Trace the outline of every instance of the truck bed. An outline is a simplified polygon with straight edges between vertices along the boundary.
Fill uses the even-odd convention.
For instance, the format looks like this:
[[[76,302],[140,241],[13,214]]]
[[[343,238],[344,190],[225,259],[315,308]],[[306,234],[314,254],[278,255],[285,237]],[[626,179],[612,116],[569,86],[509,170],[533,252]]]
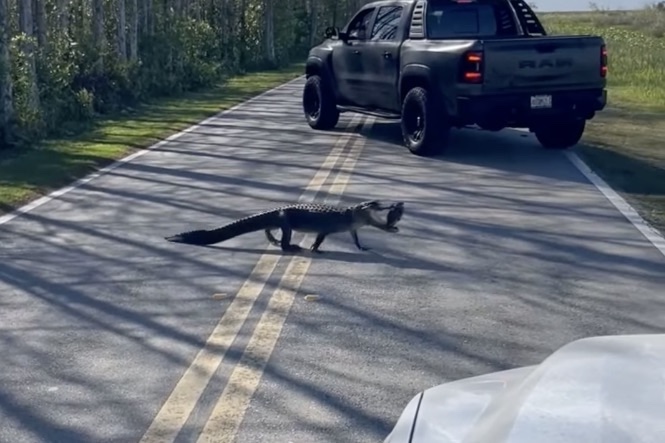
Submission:
[[[535,38],[495,38],[478,41],[483,52],[484,74],[480,94],[529,91],[533,93],[540,92],[553,92],[569,90],[596,89],[603,87],[603,78],[601,74],[601,51],[603,47],[603,39],[595,36],[543,36]]]

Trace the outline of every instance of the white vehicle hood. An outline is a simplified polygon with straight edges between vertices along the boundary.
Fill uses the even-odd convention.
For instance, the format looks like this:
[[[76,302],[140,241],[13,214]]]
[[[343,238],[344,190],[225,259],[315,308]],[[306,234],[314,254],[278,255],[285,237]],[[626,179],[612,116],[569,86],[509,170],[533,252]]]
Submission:
[[[385,443],[659,443],[665,442],[665,335],[625,335],[586,338],[569,343],[552,354],[539,365],[513,369],[447,383],[426,390],[413,398],[406,407]]]

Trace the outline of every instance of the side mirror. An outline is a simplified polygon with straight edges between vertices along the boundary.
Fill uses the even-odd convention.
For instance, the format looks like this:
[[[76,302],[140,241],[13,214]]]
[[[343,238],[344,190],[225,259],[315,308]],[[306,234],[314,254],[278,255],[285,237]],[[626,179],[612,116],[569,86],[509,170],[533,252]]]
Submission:
[[[325,33],[324,33],[326,38],[332,38],[336,36],[339,36],[339,31],[336,27],[332,26],[325,28]]]

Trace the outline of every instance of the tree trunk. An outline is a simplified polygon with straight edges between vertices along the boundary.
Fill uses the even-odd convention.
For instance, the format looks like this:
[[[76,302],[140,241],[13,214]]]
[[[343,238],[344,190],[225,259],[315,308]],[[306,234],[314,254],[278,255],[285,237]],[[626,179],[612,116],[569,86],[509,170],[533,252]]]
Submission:
[[[40,107],[39,92],[37,84],[37,77],[34,44],[34,27],[32,5],[32,0],[19,0],[19,31],[27,36],[28,40],[21,45],[21,51],[25,54],[28,64],[28,68],[30,75],[29,93],[28,97],[30,110],[39,111]]]
[[[101,72],[104,68],[104,55],[106,43],[104,23],[104,5],[103,0],[92,0],[93,4],[93,39],[96,45],[97,53],[96,68]]]
[[[194,0],[190,2],[190,17],[191,17],[198,21],[202,20],[202,13],[201,15],[202,4],[201,0]]]
[[[9,19],[8,21],[9,9],[8,0],[0,0],[0,148],[5,146],[9,143],[10,137],[10,123],[13,118],[12,80],[10,69],[9,38]]]
[[[247,0],[241,0],[239,15],[239,24],[237,32],[234,34],[242,36],[247,35],[246,17],[247,7]],[[234,39],[233,43],[239,46],[238,51],[238,63],[240,68],[244,70],[246,63],[246,44],[242,38]]]
[[[224,48],[224,52],[223,56],[228,64],[233,70],[237,69],[239,62],[239,50],[236,38],[238,27],[236,20],[236,13],[237,9],[234,0],[224,0],[223,4],[223,8],[220,12],[221,16],[217,21],[219,24],[220,32],[222,36],[222,48]]]
[[[119,59],[123,62],[127,60],[126,21],[126,5],[125,0],[116,0],[117,4],[117,10],[116,8],[117,16],[117,51]]]
[[[270,67],[274,67],[276,63],[275,48],[274,12],[274,7],[273,0],[264,0],[263,4],[264,8],[264,42],[265,58]]]
[[[155,29],[155,21],[153,13],[154,10],[153,5],[153,0],[146,0],[146,10],[147,30],[149,35],[154,35]]]
[[[36,20],[37,38],[38,46],[41,48],[45,48],[47,43],[47,34],[46,9],[46,0],[34,0],[35,16]]]
[[[310,23],[309,36],[309,47],[315,46],[318,35],[318,0],[309,0],[309,19]]]
[[[69,21],[69,12],[70,0],[57,0],[57,15],[59,31],[64,34],[68,33]]]
[[[70,29],[71,35],[76,39],[83,39],[86,34],[88,29],[91,28],[89,17],[88,17],[86,12],[89,10],[90,2],[89,0],[79,0],[79,8],[72,8],[75,12],[74,18],[75,22]]]
[[[130,15],[129,38],[129,59],[133,62],[138,59],[138,31],[139,21],[138,0],[130,0]]]

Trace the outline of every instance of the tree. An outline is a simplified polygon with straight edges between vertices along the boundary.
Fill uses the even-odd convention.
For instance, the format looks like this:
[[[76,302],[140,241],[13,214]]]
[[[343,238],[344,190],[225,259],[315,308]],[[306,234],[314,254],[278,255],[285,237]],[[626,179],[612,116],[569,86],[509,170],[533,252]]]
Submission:
[[[9,41],[9,23],[8,16],[9,9],[8,0],[0,0],[0,148],[7,147],[10,141],[10,123],[13,118],[12,84],[10,66]]]

